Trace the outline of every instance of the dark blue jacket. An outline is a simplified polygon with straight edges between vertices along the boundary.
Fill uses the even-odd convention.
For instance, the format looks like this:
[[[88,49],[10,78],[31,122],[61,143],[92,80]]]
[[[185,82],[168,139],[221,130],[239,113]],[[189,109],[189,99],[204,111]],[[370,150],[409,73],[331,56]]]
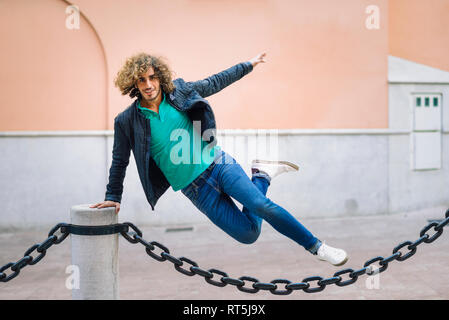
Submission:
[[[151,136],[150,120],[145,118],[137,109],[137,98],[129,107],[115,117],[114,122],[114,141],[112,153],[112,163],[109,172],[109,182],[106,188],[105,200],[120,202],[123,190],[123,182],[129,162],[130,152],[132,150],[135,160],[139,176],[145,195],[153,210],[156,203],[165,191],[171,186],[151,156],[150,147]],[[200,121],[202,138],[205,130],[209,130],[205,136],[211,133],[209,143],[216,144],[216,122],[211,106],[204,98],[216,93],[249,73],[254,68],[250,62],[243,62],[205,79],[193,82],[186,82],[180,78],[174,80],[175,90],[166,96],[167,102],[173,107],[180,111],[185,112],[192,121]]]

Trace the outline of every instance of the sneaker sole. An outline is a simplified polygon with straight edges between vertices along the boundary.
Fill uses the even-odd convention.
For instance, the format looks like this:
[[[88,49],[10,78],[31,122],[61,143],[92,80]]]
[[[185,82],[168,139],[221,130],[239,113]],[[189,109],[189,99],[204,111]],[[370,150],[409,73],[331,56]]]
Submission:
[[[334,264],[334,266],[342,266],[343,265],[348,261],[349,257],[347,256],[342,262],[338,264]]]
[[[290,162],[286,161],[279,161],[261,160],[254,160],[253,163],[270,164],[283,164],[289,166],[293,168],[297,171],[299,170],[299,167],[296,165]]]
[[[339,266],[343,265],[349,260],[349,256],[345,256],[347,257],[341,262],[337,264],[331,264],[335,266]],[[323,259],[322,259],[318,257],[319,262],[320,261],[324,261],[328,262],[327,260]]]

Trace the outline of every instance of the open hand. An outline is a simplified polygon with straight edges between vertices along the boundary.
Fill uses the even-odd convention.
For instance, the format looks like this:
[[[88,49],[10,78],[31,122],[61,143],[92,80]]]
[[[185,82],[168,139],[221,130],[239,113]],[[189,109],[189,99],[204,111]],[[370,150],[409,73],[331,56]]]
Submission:
[[[254,68],[257,64],[261,63],[265,63],[266,62],[265,59],[266,53],[264,52],[260,54],[250,60],[249,60],[252,64]]]

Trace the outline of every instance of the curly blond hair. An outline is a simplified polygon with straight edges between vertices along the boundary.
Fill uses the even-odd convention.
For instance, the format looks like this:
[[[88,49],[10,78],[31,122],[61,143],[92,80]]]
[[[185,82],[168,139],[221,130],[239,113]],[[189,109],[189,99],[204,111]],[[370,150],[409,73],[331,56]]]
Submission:
[[[172,81],[172,72],[168,65],[163,59],[165,58],[153,56],[143,52],[141,52],[128,58],[122,68],[118,72],[114,82],[115,86],[118,87],[123,96],[129,94],[130,98],[137,97],[141,100],[141,95],[136,84],[140,76],[148,71],[149,67],[152,67],[156,76],[159,80],[163,91],[166,93],[171,93],[175,88],[175,87]]]

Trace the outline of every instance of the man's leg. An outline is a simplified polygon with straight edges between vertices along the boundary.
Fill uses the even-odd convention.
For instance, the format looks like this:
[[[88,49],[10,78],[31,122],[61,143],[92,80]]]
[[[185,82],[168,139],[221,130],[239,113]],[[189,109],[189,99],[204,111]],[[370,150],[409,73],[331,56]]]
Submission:
[[[318,259],[327,261],[337,266],[344,264],[347,260],[347,255],[344,250],[331,247],[317,239],[291,215],[284,209],[270,201],[265,195],[269,184],[269,180],[260,175],[254,176],[252,182],[232,157],[224,164],[216,164],[212,171],[205,172],[182,191],[193,203],[201,211],[215,224],[237,241],[248,244],[256,241],[260,233],[262,218],[270,223],[275,229],[298,243],[310,252],[317,255]],[[244,205],[243,212],[239,209],[225,190]]]
[[[258,183],[267,188],[269,184],[267,180],[262,177],[253,177],[253,183],[249,178],[238,163],[229,155],[225,153],[225,162],[216,164],[212,175],[217,181],[219,189],[239,202],[244,206],[243,212],[250,218],[258,217],[257,222],[264,218],[274,229],[293,240],[311,252],[315,254],[320,241],[296,219],[287,211],[267,198],[264,193],[255,185],[254,180]],[[266,180],[265,186],[263,180]]]
[[[259,176],[255,177],[252,177],[251,181],[258,190],[265,196],[267,192],[268,188],[270,184],[268,180]],[[252,220],[259,230],[260,233],[260,231],[262,223],[262,217],[260,217],[251,213],[250,212],[248,208],[244,207],[242,209],[243,214],[248,217],[248,219]]]
[[[263,218],[269,223],[278,231],[295,241],[317,257],[320,260],[326,261],[336,266],[340,266],[347,262],[348,256],[344,250],[329,246],[314,237],[309,231],[284,209],[265,197],[265,193],[260,193],[258,197],[256,188],[252,189],[248,178],[241,168],[231,156],[227,163],[229,167],[222,171],[221,177],[223,190],[240,202],[244,204],[244,210],[247,216],[257,216]],[[298,168],[294,164],[283,162],[278,163],[279,167],[276,168],[276,163],[264,161],[258,161],[261,163],[265,162],[269,165],[252,165],[253,173],[253,184],[257,175],[260,177],[256,181],[266,181],[267,188],[272,178],[282,172],[291,171],[289,167]],[[250,191],[245,195],[245,189]],[[228,179],[228,183],[222,182]],[[218,182],[221,179],[217,178]]]

